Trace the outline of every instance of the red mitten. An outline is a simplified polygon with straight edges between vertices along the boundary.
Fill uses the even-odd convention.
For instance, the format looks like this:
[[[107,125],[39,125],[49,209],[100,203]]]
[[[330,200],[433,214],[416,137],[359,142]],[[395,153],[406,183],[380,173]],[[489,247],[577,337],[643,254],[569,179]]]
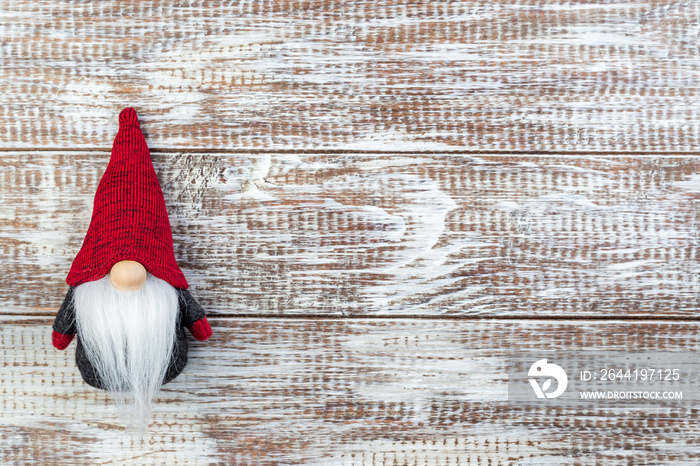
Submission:
[[[201,341],[207,340],[212,334],[212,330],[210,325],[208,322],[206,317],[204,317],[196,321],[191,325],[188,328],[193,336],[198,340]]]
[[[53,331],[52,334],[52,342],[53,346],[59,350],[63,350],[67,348],[74,336],[72,335],[67,335],[63,334]]]

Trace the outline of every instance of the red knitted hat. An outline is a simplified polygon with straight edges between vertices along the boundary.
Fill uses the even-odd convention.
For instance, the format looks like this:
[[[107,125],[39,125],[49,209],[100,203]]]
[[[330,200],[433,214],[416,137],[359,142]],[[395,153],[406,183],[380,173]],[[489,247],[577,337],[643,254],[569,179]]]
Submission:
[[[153,275],[166,281],[176,288],[187,289],[188,284],[174,257],[172,234],[164,199],[136,113],[133,108],[126,108],[119,114],[119,130],[114,142],[110,161],[97,189],[91,222],[83,244],[72,265],[66,281],[71,286],[100,279],[106,275],[115,263],[124,260],[138,261]]]

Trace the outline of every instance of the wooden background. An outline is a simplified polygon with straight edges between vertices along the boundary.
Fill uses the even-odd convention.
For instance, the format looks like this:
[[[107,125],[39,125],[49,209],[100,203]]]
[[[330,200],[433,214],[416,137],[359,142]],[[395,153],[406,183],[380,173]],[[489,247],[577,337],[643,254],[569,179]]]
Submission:
[[[0,274],[3,290],[0,328],[0,464],[239,464],[380,465],[700,464],[699,408],[691,404],[632,410],[600,405],[566,409],[508,404],[506,353],[537,347],[567,354],[590,349],[700,351],[697,314],[700,204],[700,55],[700,2],[568,1],[401,1],[63,2],[14,0],[0,3]],[[215,330],[208,343],[192,342],[189,368],[165,389],[145,442],[136,442],[122,431],[107,396],[83,384],[73,362],[74,346],[62,353],[50,346],[50,324],[67,288],[64,278],[87,230],[95,188],[107,163],[120,109],[137,108],[169,208],[178,260]]]

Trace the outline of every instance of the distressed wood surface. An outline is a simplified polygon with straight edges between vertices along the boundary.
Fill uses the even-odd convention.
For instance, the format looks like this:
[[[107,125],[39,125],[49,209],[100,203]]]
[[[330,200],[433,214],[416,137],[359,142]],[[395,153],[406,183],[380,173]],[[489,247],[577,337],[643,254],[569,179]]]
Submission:
[[[382,154],[197,154],[185,153],[153,153],[170,214],[177,256],[197,298],[211,314],[238,315],[588,317],[697,317],[700,199],[700,159],[693,157],[626,157],[599,155],[557,156]],[[5,152],[0,162],[0,276],[4,276],[5,312],[54,313],[66,292],[65,277],[86,233],[96,187],[110,154],[103,152],[18,152]]]
[[[125,1],[69,2],[17,0],[0,3],[0,92],[3,96],[0,144],[3,148],[106,148],[116,129],[116,111],[131,104],[139,110],[154,148],[308,148],[444,150],[459,149],[568,151],[572,150],[697,151],[700,147],[698,24],[700,3],[657,1],[437,1],[424,2],[359,0],[350,2],[323,1],[157,2]]]
[[[63,464],[554,465],[697,465],[700,461],[700,418],[695,404],[638,408],[599,405],[555,409],[507,402],[506,352],[540,347],[565,356],[585,349],[698,351],[700,153],[700,1],[442,1],[298,1],[100,2],[0,1],[0,236],[0,465]],[[164,190],[179,260],[197,298],[212,317],[215,335],[206,343],[193,342],[188,369],[165,389],[144,444],[125,435],[106,395],[83,384],[73,361],[74,347],[60,353],[50,346],[50,323],[66,290],[64,279],[88,227],[95,188],[106,165],[121,108],[136,106]]]
[[[0,331],[0,463],[5,464],[74,464],[79,457],[81,464],[311,464],[344,465],[392,464],[559,465],[697,465],[700,444],[700,422],[697,406],[685,404],[634,409],[600,405],[558,408],[511,404],[507,400],[507,351],[540,347],[566,355],[585,349],[641,351],[658,350],[699,351],[698,323],[586,322],[517,321],[477,322],[408,320],[357,320],[213,319],[214,337],[207,343],[192,342],[189,365],[181,376],[167,385],[144,444],[140,444],[121,431],[107,395],[83,384],[73,361],[73,348],[61,353],[50,346],[50,320],[4,317]]]

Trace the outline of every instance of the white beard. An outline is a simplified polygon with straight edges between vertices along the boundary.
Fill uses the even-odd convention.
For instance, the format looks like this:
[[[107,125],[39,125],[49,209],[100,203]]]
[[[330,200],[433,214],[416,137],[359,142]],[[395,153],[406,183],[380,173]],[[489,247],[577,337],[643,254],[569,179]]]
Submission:
[[[148,274],[145,284],[141,289],[133,292],[122,292],[112,286],[109,275],[99,280],[81,284],[74,290],[74,304],[78,336],[84,348],[86,356],[93,366],[105,389],[110,391],[120,411],[128,425],[135,426],[142,432],[150,415],[154,398],[158,393],[170,363],[175,339],[176,321],[179,311],[177,290],[165,281]]]

